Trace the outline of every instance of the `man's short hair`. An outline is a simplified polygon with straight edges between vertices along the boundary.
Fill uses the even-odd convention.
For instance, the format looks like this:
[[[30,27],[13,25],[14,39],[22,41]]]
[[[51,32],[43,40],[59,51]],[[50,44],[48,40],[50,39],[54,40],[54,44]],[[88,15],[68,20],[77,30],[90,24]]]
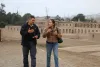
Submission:
[[[31,15],[30,17],[29,15],[29,19],[34,18],[35,20],[35,16]]]

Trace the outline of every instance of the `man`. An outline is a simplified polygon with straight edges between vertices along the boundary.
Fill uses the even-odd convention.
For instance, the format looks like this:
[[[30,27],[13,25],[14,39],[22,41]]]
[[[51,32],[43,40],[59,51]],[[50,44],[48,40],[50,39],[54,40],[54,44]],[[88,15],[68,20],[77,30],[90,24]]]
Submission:
[[[37,39],[41,38],[40,37],[40,32],[38,28],[34,22],[35,22],[35,17],[34,16],[30,16],[27,23],[23,24],[21,28],[20,33],[22,37],[22,41],[21,45],[22,43],[23,57],[23,61],[24,67],[29,67],[28,58],[29,52],[30,50],[31,62],[31,67],[36,67],[36,49]]]

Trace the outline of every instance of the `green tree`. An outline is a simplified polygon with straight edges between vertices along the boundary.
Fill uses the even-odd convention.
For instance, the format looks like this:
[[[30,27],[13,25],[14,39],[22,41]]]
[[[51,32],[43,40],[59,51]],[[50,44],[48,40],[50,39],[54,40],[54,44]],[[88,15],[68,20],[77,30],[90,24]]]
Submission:
[[[55,20],[59,20],[60,21],[62,19],[58,14],[55,18]]]
[[[31,17],[31,14],[30,13],[26,13],[22,18],[22,21],[25,22],[26,22],[30,15]]]
[[[85,16],[83,14],[79,14],[73,18],[72,17],[72,21],[86,21]]]
[[[6,18],[6,13],[4,9],[5,5],[6,4],[1,3],[0,6],[0,27],[3,27],[7,24],[6,21],[7,23]]]
[[[4,9],[5,5],[1,3],[0,6],[0,22],[5,21],[6,23],[6,13]]]
[[[21,21],[21,17],[18,13],[17,11],[17,13],[13,13],[10,18],[11,18],[11,24],[21,24],[19,22]],[[9,16],[9,15],[8,14],[8,16]]]
[[[6,17],[7,19],[8,24],[11,24],[12,15],[11,12],[9,12]]]
[[[6,25],[6,23],[4,22],[0,22],[0,28],[4,28]]]

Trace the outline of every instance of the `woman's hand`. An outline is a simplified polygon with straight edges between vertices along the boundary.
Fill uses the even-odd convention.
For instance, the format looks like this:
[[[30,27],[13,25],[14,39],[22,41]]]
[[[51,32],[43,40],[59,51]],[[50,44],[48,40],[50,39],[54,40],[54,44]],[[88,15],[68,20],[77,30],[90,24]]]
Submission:
[[[51,32],[52,30],[51,29],[47,29],[47,33]]]
[[[63,36],[60,34],[57,35],[59,39],[60,38]]]
[[[58,34],[56,30],[54,33],[54,35],[56,35],[57,37]]]

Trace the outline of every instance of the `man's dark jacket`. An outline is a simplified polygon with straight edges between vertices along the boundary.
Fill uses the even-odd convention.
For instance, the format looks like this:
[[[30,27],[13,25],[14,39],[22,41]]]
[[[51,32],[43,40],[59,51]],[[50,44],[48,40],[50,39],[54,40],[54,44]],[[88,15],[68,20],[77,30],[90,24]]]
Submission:
[[[22,37],[22,40],[21,45],[26,46],[28,46],[28,44],[30,41],[34,43],[36,46],[37,42],[37,40],[38,39],[40,38],[40,33],[39,29],[36,24],[31,25],[33,26],[28,25],[28,23],[24,23],[26,24],[23,24],[21,28],[20,33]],[[32,33],[28,33],[28,29],[31,28],[29,29],[34,29],[34,32]],[[36,39],[37,38],[32,38],[37,35],[39,37]]]

